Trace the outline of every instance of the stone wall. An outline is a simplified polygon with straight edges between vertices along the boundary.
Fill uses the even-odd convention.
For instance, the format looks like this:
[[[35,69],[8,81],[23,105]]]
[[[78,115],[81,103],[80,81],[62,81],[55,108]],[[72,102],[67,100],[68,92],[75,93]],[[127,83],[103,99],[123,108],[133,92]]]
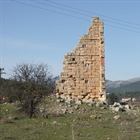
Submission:
[[[102,21],[97,17],[92,19],[92,24],[88,30],[88,34],[81,37],[79,43],[74,50],[66,55],[65,54],[63,65],[64,63],[63,71],[60,75],[60,80],[56,82],[56,96],[63,99],[68,100],[72,99],[73,100],[81,100],[85,102],[96,100],[100,100],[102,101],[106,100],[105,83],[105,67],[104,44],[104,25]]]

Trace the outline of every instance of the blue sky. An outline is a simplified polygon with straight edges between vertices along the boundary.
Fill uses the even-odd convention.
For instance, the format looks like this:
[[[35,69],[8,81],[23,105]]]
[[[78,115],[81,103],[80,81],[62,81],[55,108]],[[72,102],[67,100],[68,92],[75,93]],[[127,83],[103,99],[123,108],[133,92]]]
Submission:
[[[91,17],[98,17],[104,21],[104,25],[105,31],[104,35],[105,37],[105,51],[106,79],[113,80],[124,80],[136,77],[140,77],[140,14],[140,0],[0,0],[0,67],[5,68],[6,74],[2,77],[9,78],[13,67],[23,62],[33,63],[46,63],[51,66],[52,72],[54,76],[59,75],[62,70],[63,66],[62,62],[65,54],[71,51],[75,48],[79,41],[79,37],[87,33],[88,29],[91,24]]]

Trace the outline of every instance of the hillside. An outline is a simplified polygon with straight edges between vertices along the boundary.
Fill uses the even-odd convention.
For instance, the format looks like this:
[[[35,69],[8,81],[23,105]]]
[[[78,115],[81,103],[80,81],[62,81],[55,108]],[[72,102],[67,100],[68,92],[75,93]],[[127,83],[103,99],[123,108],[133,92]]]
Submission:
[[[140,78],[138,77],[139,78],[135,78],[124,81],[123,80],[117,81],[111,81],[107,80],[106,83],[106,91],[110,93],[111,92],[118,93],[127,92],[131,92],[140,91]]]

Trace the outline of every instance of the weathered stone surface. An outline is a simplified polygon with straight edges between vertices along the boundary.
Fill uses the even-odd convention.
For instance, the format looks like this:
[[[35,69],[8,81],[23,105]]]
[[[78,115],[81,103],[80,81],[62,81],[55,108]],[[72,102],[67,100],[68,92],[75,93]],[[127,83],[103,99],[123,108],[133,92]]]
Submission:
[[[60,75],[60,80],[56,82],[56,96],[59,98],[65,99],[65,101],[67,100],[70,102],[71,99],[75,101],[78,100],[85,101],[85,102],[97,100],[103,101],[106,100],[105,83],[105,79],[104,48],[104,25],[102,21],[98,18],[93,18],[92,20],[92,24],[88,30],[88,34],[81,37],[79,41],[79,43],[74,50],[68,53],[67,54],[64,58],[63,65],[64,63],[63,71]]]
[[[77,104],[74,108],[75,110],[79,109],[79,106]]]
[[[113,103],[115,104],[109,106],[113,111],[118,112],[130,111],[132,108],[130,105],[125,105],[124,103],[124,105],[117,102]]]
[[[125,108],[128,112],[131,108],[131,106],[127,105],[125,105]]]
[[[67,108],[63,108],[65,109],[61,109],[63,114],[66,114],[67,110]]]
[[[77,100],[76,99],[75,104],[80,105],[82,104],[82,101],[81,100]]]
[[[117,115],[113,117],[116,121],[117,120],[121,118],[120,115]]]

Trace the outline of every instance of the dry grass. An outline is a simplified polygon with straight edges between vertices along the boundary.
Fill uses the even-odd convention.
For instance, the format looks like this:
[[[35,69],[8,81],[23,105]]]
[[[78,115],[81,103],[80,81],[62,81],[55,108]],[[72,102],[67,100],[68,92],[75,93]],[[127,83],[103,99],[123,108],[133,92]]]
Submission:
[[[0,139],[3,140],[58,140],[140,140],[140,132],[139,134],[140,126],[140,113],[136,110],[135,113],[114,113],[110,110],[108,108],[104,109],[101,107],[94,107],[88,106],[84,104],[80,105],[78,108],[73,110],[73,113],[68,114],[68,113],[61,115],[57,116],[58,111],[61,105],[63,107],[67,104],[63,103],[56,103],[54,98],[53,97],[51,98],[46,100],[47,105],[45,106],[46,110],[46,111],[50,112],[46,115],[51,114],[49,117],[43,118],[42,116],[37,118],[29,119],[24,119],[19,118],[18,120],[12,119],[8,119],[8,116],[11,116],[12,111],[7,112],[6,116],[2,115],[1,117],[1,121],[3,121],[0,125]],[[1,106],[3,111],[0,112],[4,114],[5,110],[7,107],[7,105],[0,105]],[[117,115],[120,115],[120,119],[116,120],[113,118]],[[72,104],[71,107],[75,108],[75,104]],[[11,109],[15,109],[13,105],[11,105]],[[42,114],[47,112],[43,111]]]

